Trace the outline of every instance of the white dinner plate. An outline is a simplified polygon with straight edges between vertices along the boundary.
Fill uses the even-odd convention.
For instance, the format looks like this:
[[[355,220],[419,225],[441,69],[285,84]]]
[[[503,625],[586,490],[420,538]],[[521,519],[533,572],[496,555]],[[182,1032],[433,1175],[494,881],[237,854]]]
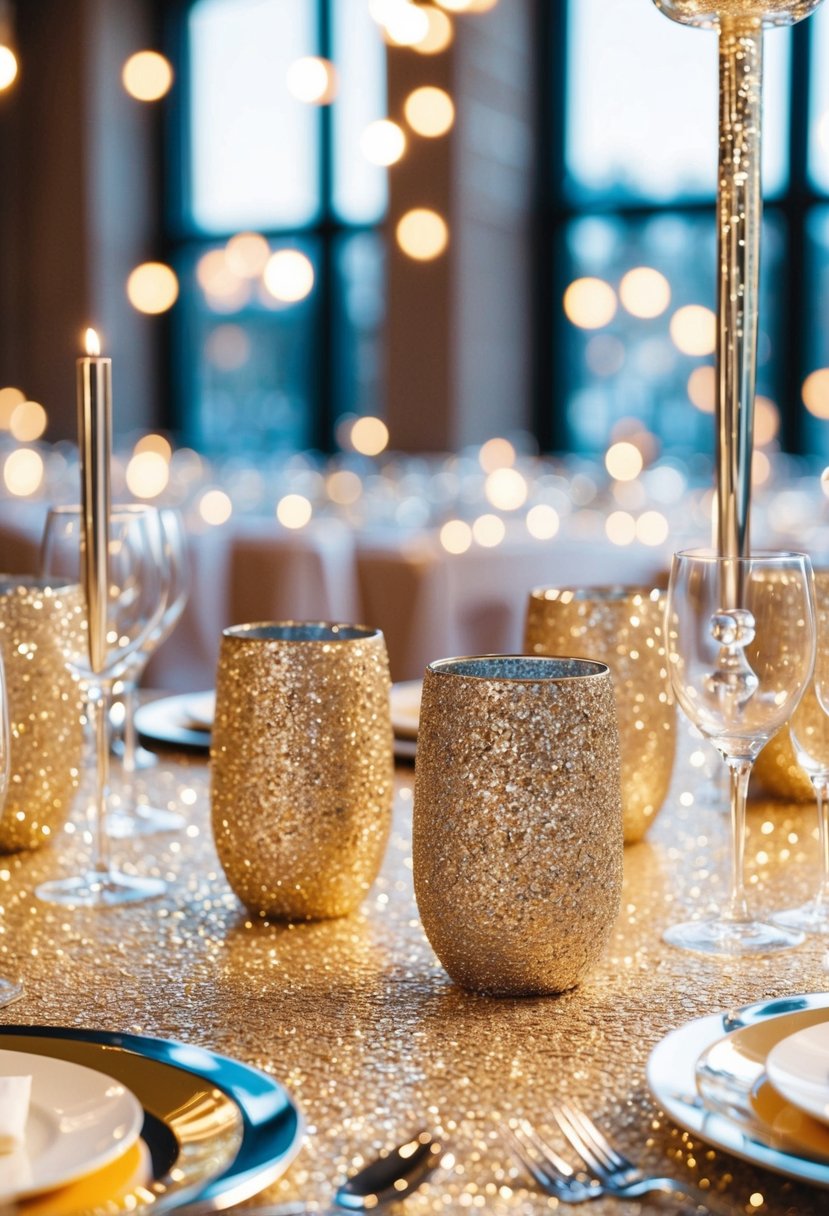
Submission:
[[[654,1098],[677,1124],[713,1145],[747,1161],[801,1181],[829,1188],[829,1160],[811,1156],[808,1150],[794,1145],[788,1136],[778,1135],[772,1126],[777,1115],[766,1108],[772,1087],[762,1083],[766,1077],[762,1066],[753,1084],[753,1099],[743,1111],[737,1102],[731,1110],[724,1102],[711,1103],[702,1096],[697,1087],[697,1062],[723,1039],[726,1026],[736,1024],[732,1013],[718,1013],[692,1020],[665,1036],[652,1050],[647,1067],[647,1081]],[[763,1024],[769,1040],[778,1041],[790,1032],[792,1014],[764,1019],[761,1005],[751,1007],[749,1024]],[[799,998],[798,1009],[824,1009],[829,1005],[829,992]],[[767,1008],[773,1010],[783,1002],[770,1001]],[[816,1124],[820,1133],[825,1129]]]
[[[10,1153],[0,1155],[0,1202],[15,1201],[60,1187],[104,1166],[128,1151],[138,1138],[144,1119],[144,1111],[136,1097],[121,1083],[99,1072],[67,1061],[28,1053],[0,1050],[0,1076],[32,1075],[32,1090],[24,1144]]]
[[[804,1027],[785,1037],[772,1048],[766,1060],[766,1072],[770,1081],[788,1102],[823,1123],[829,1122],[829,1021]]]
[[[182,707],[183,713],[182,725],[197,730],[212,731],[215,708],[215,692],[211,690],[202,692],[190,694],[186,697]]]
[[[392,685],[390,702],[392,727],[396,738],[416,741],[418,730],[423,680],[413,680],[396,683]]]

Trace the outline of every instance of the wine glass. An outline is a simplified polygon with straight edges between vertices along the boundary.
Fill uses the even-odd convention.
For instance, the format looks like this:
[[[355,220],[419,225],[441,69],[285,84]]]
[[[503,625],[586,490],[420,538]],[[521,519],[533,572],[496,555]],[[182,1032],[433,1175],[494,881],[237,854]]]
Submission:
[[[10,777],[10,727],[8,701],[2,657],[0,657],[0,813],[7,794]],[[23,991],[22,985],[5,977],[0,977],[0,1007],[7,1005],[22,995]]]
[[[127,874],[116,868],[110,861],[105,823],[109,794],[109,709],[113,683],[124,675],[131,658],[157,623],[164,606],[162,573],[154,528],[158,527],[155,508],[114,508],[110,514],[108,534],[108,578],[104,656],[99,670],[90,660],[88,620],[65,652],[66,663],[79,680],[86,696],[88,716],[93,720],[96,756],[96,788],[90,828],[93,843],[91,860],[79,875],[43,883],[35,891],[42,900],[70,906],[107,906],[154,897],[166,889],[161,879]],[[56,507],[48,512],[41,554],[42,573],[80,582],[84,514],[79,507]]]
[[[815,652],[815,631],[813,578],[809,558],[799,553],[760,553],[744,558],[724,558],[703,549],[674,554],[669,584],[666,624],[669,671],[677,700],[690,719],[716,746],[728,768],[731,793],[732,861],[728,904],[713,920],[695,920],[669,928],[663,936],[670,944],[703,953],[736,956],[770,952],[795,946],[803,940],[803,932],[757,921],[750,915],[743,877],[746,796],[753,762],[766,742],[791,717],[811,679]]]
[[[136,801],[135,781],[137,744],[134,717],[137,686],[151,656],[158,647],[171,633],[183,612],[189,592],[189,556],[185,527],[180,512],[174,508],[160,508],[157,512],[162,575],[164,582],[164,610],[154,628],[150,630],[144,642],[131,656],[119,683],[121,700],[124,710],[122,767],[126,780],[126,805],[110,808],[107,819],[107,832],[117,838],[180,830],[186,822],[182,814]]]

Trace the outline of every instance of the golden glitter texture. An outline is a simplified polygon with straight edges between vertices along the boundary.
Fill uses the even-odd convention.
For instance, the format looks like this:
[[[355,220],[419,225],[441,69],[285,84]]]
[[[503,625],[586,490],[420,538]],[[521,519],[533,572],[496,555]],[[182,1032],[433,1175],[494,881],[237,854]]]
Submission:
[[[797,760],[787,723],[766,745],[756,760],[753,772],[754,778],[761,783],[765,791],[775,796],[795,801],[813,801],[815,794],[810,778]],[[814,576],[815,588],[817,654],[816,673],[821,672],[825,666],[829,673],[829,571],[816,571]],[[823,712],[816,697],[814,680],[797,712],[801,720],[801,730],[808,730],[810,719],[816,726]],[[784,605],[781,610],[781,622],[786,611]]]
[[[414,797],[413,859],[416,900],[427,937],[450,976],[463,987],[492,994],[524,995],[562,992],[577,985],[603,952],[618,912],[622,880],[622,837],[618,734],[611,678],[606,665],[573,659],[491,656],[439,661],[426,670],[420,721]]]
[[[595,587],[586,589],[566,588],[539,588],[530,593],[524,643],[527,654],[576,656],[606,663],[610,667],[617,703],[622,763],[621,778],[624,838],[627,844],[641,840],[664,801],[671,779],[675,749],[675,712],[667,667],[664,643],[665,592],[633,587]]]
[[[83,739],[79,685],[66,668],[65,653],[71,636],[83,627],[84,603],[80,586],[52,587],[47,580],[15,576],[0,580],[0,641],[8,689],[11,735],[9,788],[0,822],[0,852],[37,847],[46,841],[64,821],[78,785]]]
[[[389,704],[390,682],[385,643],[381,631],[359,626],[288,622],[243,625],[224,631],[218,664],[212,750],[212,824],[218,854],[231,886],[247,907],[263,916],[289,920],[337,917],[353,911],[365,896],[381,865],[390,827],[393,780],[392,735]]]

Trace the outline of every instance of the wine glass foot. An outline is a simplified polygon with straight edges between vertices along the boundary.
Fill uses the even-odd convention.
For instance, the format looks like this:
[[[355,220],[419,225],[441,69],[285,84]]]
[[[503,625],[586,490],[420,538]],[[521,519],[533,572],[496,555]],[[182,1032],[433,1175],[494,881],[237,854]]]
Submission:
[[[22,985],[8,979],[0,978],[0,1007],[6,1006],[16,1000],[23,996],[24,990]]]
[[[69,907],[107,907],[142,901],[160,896],[167,890],[166,883],[160,879],[126,874],[116,869],[112,868],[106,872],[88,871],[73,877],[45,882],[35,889],[36,896],[43,901]]]
[[[121,808],[109,811],[107,815],[106,830],[108,836],[115,839],[123,839],[169,832],[181,831],[186,825],[186,819],[179,813],[138,803],[131,811]]]
[[[676,947],[702,954],[735,957],[766,954],[794,948],[804,942],[805,934],[801,931],[785,928],[774,924],[753,921],[739,922],[717,919],[693,921],[669,927],[663,934],[663,940]]]
[[[788,929],[798,930],[810,934],[829,936],[829,908],[823,903],[818,904],[813,900],[801,906],[776,913],[771,918],[775,925],[783,926]]]

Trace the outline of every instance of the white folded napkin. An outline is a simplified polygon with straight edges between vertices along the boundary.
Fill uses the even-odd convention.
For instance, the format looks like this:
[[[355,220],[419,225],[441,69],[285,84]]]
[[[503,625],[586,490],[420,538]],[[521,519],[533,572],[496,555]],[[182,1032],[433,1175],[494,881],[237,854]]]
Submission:
[[[24,1076],[0,1076],[0,1153],[10,1153],[23,1144],[29,1108],[32,1079],[31,1075]]]

